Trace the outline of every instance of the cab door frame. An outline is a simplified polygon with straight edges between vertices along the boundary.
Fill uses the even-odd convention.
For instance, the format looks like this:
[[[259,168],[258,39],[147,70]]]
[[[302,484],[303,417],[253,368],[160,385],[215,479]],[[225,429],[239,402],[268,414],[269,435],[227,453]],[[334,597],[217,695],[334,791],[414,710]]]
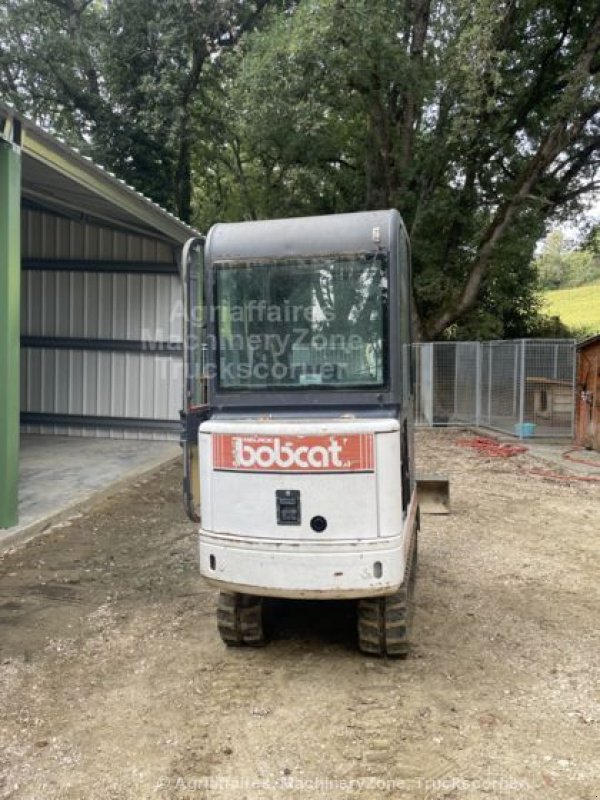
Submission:
[[[182,251],[181,272],[183,300],[183,323],[182,327],[183,343],[183,388],[180,441],[183,451],[183,483],[182,487],[184,508],[190,520],[196,523],[200,523],[200,500],[198,430],[200,423],[209,418],[210,412],[207,399],[205,371],[206,335],[206,317],[204,305],[204,247],[205,239],[201,237],[193,237],[186,242]]]

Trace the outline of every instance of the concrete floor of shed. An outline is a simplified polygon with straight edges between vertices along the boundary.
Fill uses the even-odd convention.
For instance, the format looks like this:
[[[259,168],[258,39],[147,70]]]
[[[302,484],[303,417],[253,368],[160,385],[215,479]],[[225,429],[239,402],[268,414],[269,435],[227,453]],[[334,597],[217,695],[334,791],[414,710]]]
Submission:
[[[547,462],[550,468],[566,475],[592,477],[596,480],[600,480],[600,453],[575,446],[572,441],[555,443],[545,442],[539,442],[535,440],[527,439],[517,443],[526,446],[533,455]]]
[[[88,503],[115,490],[123,484],[178,456],[181,452],[178,443],[171,441],[158,441],[22,434],[20,442],[19,521],[16,527],[0,531],[0,548],[28,539]]]

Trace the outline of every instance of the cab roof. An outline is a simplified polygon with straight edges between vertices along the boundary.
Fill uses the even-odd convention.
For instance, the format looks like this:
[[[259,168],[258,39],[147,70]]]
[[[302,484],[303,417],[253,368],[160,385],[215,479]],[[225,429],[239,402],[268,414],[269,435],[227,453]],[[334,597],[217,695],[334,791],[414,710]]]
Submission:
[[[385,210],[307,217],[303,217],[235,223],[220,223],[213,226],[208,233],[206,244],[206,258],[208,262],[223,261],[306,257],[347,253],[375,252],[389,250],[398,237],[399,228],[405,229],[397,210]]]

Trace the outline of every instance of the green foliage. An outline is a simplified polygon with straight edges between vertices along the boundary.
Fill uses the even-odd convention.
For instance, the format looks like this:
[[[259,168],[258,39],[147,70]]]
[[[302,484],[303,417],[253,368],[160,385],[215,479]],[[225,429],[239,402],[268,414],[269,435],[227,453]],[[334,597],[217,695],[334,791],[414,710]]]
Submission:
[[[221,56],[253,24],[268,0],[222,0],[210,2],[195,0],[0,0],[0,93],[23,112],[60,135],[156,201],[188,221],[191,215],[191,158],[194,142],[194,107],[201,97],[205,82],[210,84]]]
[[[538,274],[531,260],[531,253],[542,231],[537,214],[524,214],[516,221],[511,234],[503,238],[494,255],[487,280],[481,292],[479,301],[473,310],[464,316],[460,323],[447,329],[443,338],[467,340],[480,339],[538,337],[558,335],[549,331],[546,318],[541,312],[541,303],[538,292]]]
[[[214,221],[397,207],[405,220],[412,240],[417,334],[425,338],[524,335],[542,325],[536,292],[537,266],[532,263],[535,245],[549,219],[576,214],[580,198],[597,187],[599,142],[600,9],[596,0],[525,2],[477,0],[143,0],[0,0],[0,91],[23,110],[80,145],[142,191],[205,230]],[[562,258],[546,258],[545,280],[563,279]],[[587,272],[591,263],[579,256],[569,261],[577,274]]]
[[[546,3],[542,6],[459,0],[449,4],[387,0],[306,0],[292,11],[271,11],[260,28],[227,60],[226,78],[219,88],[222,112],[218,137],[197,151],[197,222],[205,228],[216,218],[255,218],[397,206],[408,224],[413,246],[416,297],[423,335],[523,335],[538,324],[535,269],[530,262],[546,219],[557,207],[572,212],[592,170],[590,154],[597,139],[598,82],[580,64],[585,41],[597,51],[599,40],[588,37],[599,15],[596,3],[583,2],[576,16],[570,3]],[[570,129],[580,112],[587,120],[577,135]]]
[[[549,233],[544,242],[542,252],[535,260],[535,264],[539,277],[539,282],[542,289],[554,289],[581,286],[600,279],[600,255],[599,248],[600,236],[597,232],[582,248],[574,250],[567,248],[564,235],[560,230],[554,230]]]

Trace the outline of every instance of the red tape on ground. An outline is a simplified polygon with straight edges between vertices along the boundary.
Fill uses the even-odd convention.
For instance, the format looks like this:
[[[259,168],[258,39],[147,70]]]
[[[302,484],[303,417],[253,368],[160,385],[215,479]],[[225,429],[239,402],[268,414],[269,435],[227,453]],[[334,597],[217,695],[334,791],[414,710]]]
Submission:
[[[457,445],[470,448],[475,450],[481,454],[491,457],[505,458],[515,456],[527,452],[528,447],[499,442],[496,440],[483,437],[474,437],[476,438],[461,439],[456,442]]]
[[[460,439],[455,443],[459,446],[470,448],[485,456],[503,458],[512,457],[527,452],[528,448],[521,445],[514,445],[483,437],[475,437],[466,439]],[[600,482],[600,477],[568,474],[563,474],[549,470],[538,468],[527,469],[527,474],[548,479],[567,482],[569,481]],[[569,458],[569,453],[574,452],[576,448],[567,451],[563,456],[575,462],[596,466],[597,464],[583,459]]]

